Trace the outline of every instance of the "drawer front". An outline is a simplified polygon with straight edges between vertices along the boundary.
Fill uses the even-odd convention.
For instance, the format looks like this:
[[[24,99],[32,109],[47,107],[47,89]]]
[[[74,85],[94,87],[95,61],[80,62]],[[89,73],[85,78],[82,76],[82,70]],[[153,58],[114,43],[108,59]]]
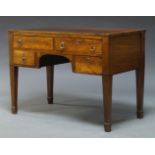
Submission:
[[[75,54],[75,55],[78,54],[78,55],[80,54],[91,55],[89,54],[93,55],[97,55],[102,53],[102,41],[100,40],[86,39],[82,39],[66,38],[55,38],[55,48],[58,52],[59,51]]]
[[[35,49],[42,50],[40,49],[45,50],[53,50],[53,40],[52,38],[42,37],[35,37],[19,36],[15,36],[14,39],[14,48],[21,49]]]
[[[32,51],[25,51],[27,52],[19,50],[15,50],[14,52],[13,59],[13,63],[17,65],[31,66],[35,66],[35,53],[32,53]]]
[[[76,56],[75,59],[75,67],[74,65],[75,69],[75,72],[83,73],[94,74],[102,74],[102,65],[103,67],[102,62],[102,58],[98,57],[94,57],[82,56]]]

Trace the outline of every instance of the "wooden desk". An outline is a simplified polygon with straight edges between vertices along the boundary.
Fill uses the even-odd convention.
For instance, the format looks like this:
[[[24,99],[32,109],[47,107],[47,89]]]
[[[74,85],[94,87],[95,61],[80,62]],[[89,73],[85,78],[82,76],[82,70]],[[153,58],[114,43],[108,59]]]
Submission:
[[[107,132],[111,131],[111,127],[112,89],[112,78],[114,74],[135,70],[136,71],[137,87],[137,117],[142,119],[143,115],[143,104],[144,82],[144,43],[145,31],[137,29],[56,29],[48,29],[16,30],[9,31],[10,60],[10,72],[11,84],[12,106],[12,112],[17,114],[18,80],[18,68],[21,67],[39,68],[45,66],[47,67],[47,76],[48,98],[48,103],[53,103],[53,87],[54,65],[66,63],[70,62],[72,66],[72,71],[76,73],[81,73],[93,75],[98,75],[102,77],[103,85],[104,107],[104,127]]]

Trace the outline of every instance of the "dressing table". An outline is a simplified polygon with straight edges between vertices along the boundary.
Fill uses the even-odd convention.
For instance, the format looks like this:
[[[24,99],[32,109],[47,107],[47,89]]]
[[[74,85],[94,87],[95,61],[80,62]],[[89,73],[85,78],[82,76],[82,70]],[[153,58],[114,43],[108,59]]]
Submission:
[[[17,30],[10,30],[9,33],[10,76],[11,82],[12,113],[17,113],[18,108],[17,104],[18,92],[18,71],[19,67],[40,68],[46,66],[47,74],[47,85],[48,103],[51,104],[53,103],[53,94],[54,72],[54,65],[66,63],[71,63],[73,73],[78,73],[101,76],[103,84],[103,100],[104,122],[105,131],[109,132],[111,131],[112,121],[111,111],[112,107],[112,81],[115,74],[121,73],[133,70],[135,70],[136,74],[137,102],[137,118],[143,118],[143,106],[144,84],[144,70],[145,62],[144,60],[145,30],[137,29],[117,29],[87,28],[83,29],[57,28],[53,28],[49,29],[39,29]]]

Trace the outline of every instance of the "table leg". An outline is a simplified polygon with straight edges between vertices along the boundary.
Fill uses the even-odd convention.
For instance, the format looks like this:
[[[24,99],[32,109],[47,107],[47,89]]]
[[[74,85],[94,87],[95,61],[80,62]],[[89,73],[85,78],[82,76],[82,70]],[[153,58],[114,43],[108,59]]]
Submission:
[[[11,94],[12,108],[12,113],[16,114],[18,110],[17,100],[18,96],[18,67],[12,66],[10,66],[10,72],[11,86]]]
[[[103,90],[104,106],[104,127],[106,132],[110,132],[111,130],[112,122],[111,124],[111,119],[112,103],[112,75],[103,75],[102,80],[103,78]]]
[[[136,85],[137,89],[137,118],[143,118],[144,113],[143,110],[143,105],[144,91],[144,67],[142,67],[136,70],[136,83],[137,87]]]
[[[48,66],[46,67],[47,75],[47,92],[48,96],[47,101],[48,99],[48,104],[53,104],[53,94],[54,80],[54,65],[52,66]]]

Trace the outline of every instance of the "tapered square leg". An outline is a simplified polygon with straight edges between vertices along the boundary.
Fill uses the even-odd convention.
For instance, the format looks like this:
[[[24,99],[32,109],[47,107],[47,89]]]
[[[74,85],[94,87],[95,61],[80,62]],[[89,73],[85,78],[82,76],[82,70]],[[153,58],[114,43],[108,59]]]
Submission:
[[[48,104],[53,104],[53,94],[54,80],[54,65],[52,66],[48,66],[46,67],[47,75],[47,91],[48,97],[47,98]]]
[[[142,67],[136,70],[136,78],[137,92],[137,118],[143,118],[144,114],[143,107],[144,93],[144,67]]]
[[[16,114],[18,110],[17,100],[18,96],[18,67],[12,66],[10,66],[10,71],[11,85],[11,94],[12,108],[12,113]]]
[[[112,123],[111,119],[112,103],[112,75],[105,75],[102,77],[103,81],[103,90],[104,106],[104,127],[106,132],[110,132],[111,130]]]

